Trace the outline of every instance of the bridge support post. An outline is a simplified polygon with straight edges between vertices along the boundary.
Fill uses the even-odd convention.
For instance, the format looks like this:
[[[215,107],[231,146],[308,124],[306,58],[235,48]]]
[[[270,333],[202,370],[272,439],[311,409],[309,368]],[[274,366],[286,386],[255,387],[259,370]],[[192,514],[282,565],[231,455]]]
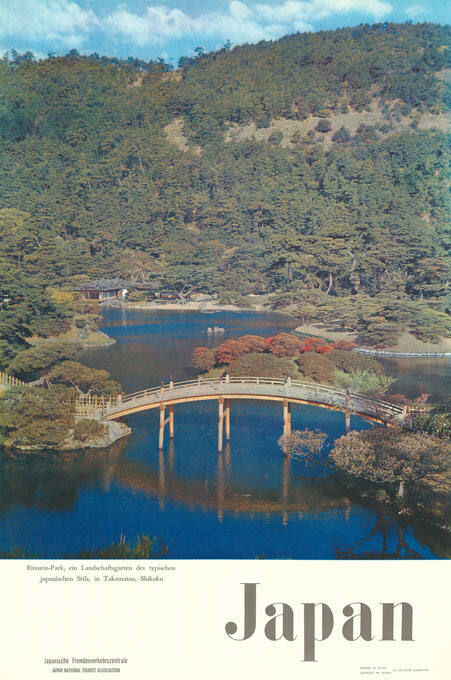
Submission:
[[[165,407],[162,405],[160,405],[160,415],[159,436],[159,449],[163,449],[164,442],[164,438],[165,416]]]
[[[225,399],[225,427],[226,441],[230,441],[230,410],[229,399]]]
[[[283,435],[287,435],[291,434],[291,403],[285,399],[283,403]]]
[[[346,434],[348,435],[350,432],[350,412],[348,411],[347,410],[345,414],[346,420]]]
[[[224,409],[224,399],[219,397],[218,402],[219,405],[218,410],[218,452],[222,452],[223,446],[223,431]]]
[[[173,406],[172,403],[169,407],[169,427],[170,439],[174,439],[174,419]]]

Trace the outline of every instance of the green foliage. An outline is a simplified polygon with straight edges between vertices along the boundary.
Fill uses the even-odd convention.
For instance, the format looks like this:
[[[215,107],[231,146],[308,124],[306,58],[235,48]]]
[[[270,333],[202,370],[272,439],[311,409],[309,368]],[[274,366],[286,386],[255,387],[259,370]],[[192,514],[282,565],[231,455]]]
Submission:
[[[0,340],[0,370],[5,370],[8,366],[15,355],[16,351],[13,346],[5,340]]]
[[[25,212],[11,208],[4,208],[0,210],[0,240],[2,244],[2,256],[10,263],[15,265],[17,270],[20,271],[23,258],[26,254],[32,252],[38,236],[36,227],[32,227],[30,215]]]
[[[326,355],[322,355],[315,352],[306,352],[298,357],[296,361],[299,367],[299,370],[304,377],[320,383],[327,383],[332,381],[336,367],[334,363]]]
[[[51,369],[47,376],[47,380],[51,383],[55,383],[76,388],[86,394],[95,394],[107,396],[111,394],[118,394],[121,390],[120,384],[112,379],[108,371],[88,367],[78,362],[72,361],[63,361]]]
[[[239,377],[239,376],[272,377],[276,378],[289,377],[294,378],[298,377],[298,373],[295,364],[290,360],[263,353],[248,353],[231,362],[229,366],[229,375]]]
[[[375,302],[379,305],[373,312],[361,318],[360,327],[367,342],[375,346],[389,346],[395,344],[398,335],[401,330],[408,329],[421,340],[426,342],[437,341],[442,337],[448,335],[451,327],[448,315],[432,308],[424,301],[410,300],[405,298],[397,299],[390,297],[378,296]]]
[[[168,549],[162,540],[155,537],[151,538],[147,535],[138,535],[136,541],[133,545],[125,541],[125,536],[121,535],[120,539],[118,543],[112,543],[111,546],[101,549],[85,551],[80,552],[76,557],[80,559],[154,559],[162,557],[168,553]]]
[[[336,440],[330,456],[336,467],[351,478],[362,478],[377,483],[400,484],[399,493],[402,497],[404,490],[404,484],[415,484],[433,474],[445,470],[450,452],[449,442],[426,434],[409,432],[401,428],[377,428],[358,433],[353,432]]]
[[[59,362],[64,360],[73,359],[78,353],[80,348],[77,344],[67,343],[56,341],[46,341],[19,352],[10,364],[7,371],[12,375],[25,378],[39,371],[45,371]]]
[[[349,372],[353,370],[358,370],[371,372],[380,375],[384,375],[384,368],[378,361],[362,354],[342,349],[334,349],[327,354],[329,361],[332,361],[337,368],[345,372]]]
[[[127,296],[127,300],[130,302],[143,302],[147,300],[148,299],[148,295],[146,292],[138,290],[132,290]]]
[[[446,54],[440,53],[440,46],[449,44],[448,29],[429,24],[407,25],[389,24],[383,27],[379,24],[375,26],[364,25],[340,30],[288,36],[272,43],[264,42],[236,47],[230,52],[223,50],[184,65],[183,87],[178,88],[172,102],[174,112],[185,115],[194,131],[200,130],[208,116],[203,105],[211,94],[211,83],[233,83],[233,88],[225,87],[215,96],[214,111],[219,124],[229,121],[240,123],[279,117],[305,117],[310,114],[323,115],[344,102],[343,89],[347,90],[346,105],[362,111],[370,102],[372,88],[382,93],[385,99],[401,99],[409,109],[416,106],[427,107],[441,102],[442,93],[438,82],[429,83],[430,76],[437,70],[434,59],[424,59],[420,52],[426,47],[425,53],[440,55],[440,59],[446,61]],[[283,89],[277,86],[283,82]]]
[[[317,302],[316,319],[336,325],[344,330],[356,330],[362,335],[365,342],[373,346],[388,347],[396,344],[399,334],[404,330],[409,330],[421,340],[434,342],[448,335],[450,327],[449,316],[438,309],[436,302],[432,308],[425,300],[411,300],[405,294],[379,293],[373,297],[360,293],[349,297],[333,298],[323,296]],[[421,266],[420,275],[422,280],[435,281],[428,284],[416,281],[413,287],[409,285],[405,289],[415,290],[415,294],[419,294],[423,287],[428,290],[432,301],[434,296],[445,295],[443,284],[444,278],[439,285],[435,276],[439,276],[438,271],[444,273],[444,268],[435,269],[437,265],[432,261],[426,266]],[[441,293],[437,290],[436,285],[441,286]],[[393,274],[391,285],[396,283]],[[416,276],[417,272],[411,274],[413,280]],[[430,271],[434,268],[435,274]]]
[[[13,356],[19,351],[27,346],[27,339],[35,333],[44,336],[61,332],[67,329],[69,325],[66,319],[67,313],[46,294],[44,284],[38,277],[30,275],[21,270],[16,270],[12,265],[2,258],[2,243],[0,240],[0,338],[8,344],[2,347],[2,356]]]
[[[335,370],[333,377],[333,382],[338,386],[360,394],[375,395],[380,395],[385,393],[396,380],[390,376],[380,375],[370,370],[354,369],[353,368],[348,371],[344,371],[339,369]]]
[[[0,400],[0,426],[6,433],[5,445],[28,450],[51,448],[59,448],[67,437],[70,429],[74,426],[75,398],[75,393],[73,389],[60,386],[53,386],[48,389],[40,387],[16,387],[8,389]]]
[[[339,143],[345,143],[349,142],[351,138],[350,134],[346,128],[342,126],[337,130],[337,131],[332,137],[332,141]]]
[[[321,119],[318,123],[315,128],[318,132],[324,133],[329,132],[332,128],[330,121],[326,119]]]
[[[363,128],[352,139],[339,129],[330,148],[302,142],[286,147],[249,140],[225,142],[227,123],[267,125],[271,119],[321,117],[321,126],[340,111],[362,110],[374,103],[383,103],[387,122],[412,110],[441,112],[444,108],[444,83],[434,75],[448,59],[449,28],[430,24],[388,24],[297,35],[181,60],[181,70],[170,74],[167,64],[73,54],[37,61],[19,54],[0,62],[0,195],[0,335],[16,352],[33,333],[52,336],[68,325],[61,308],[45,295],[45,286],[109,275],[154,284],[157,290],[174,292],[183,303],[194,290],[217,293],[234,300],[251,293],[273,293],[299,307],[301,316],[312,321],[317,312],[365,335],[371,344],[392,344],[404,328],[410,328],[420,338],[436,339],[446,332],[446,237],[447,207],[445,189],[449,151],[445,134],[436,130],[410,129],[383,136],[379,130]],[[186,144],[169,141],[166,125],[179,120]]]
[[[69,555],[70,559],[158,559],[168,554],[168,548],[161,538],[151,537],[144,534],[138,535],[135,544],[126,543],[125,536],[121,535],[119,542],[114,542],[108,547],[83,551],[75,555]],[[24,550],[21,546],[8,551],[0,551],[0,559],[32,559],[37,556]]]
[[[415,416],[414,421],[414,427],[415,431],[422,432],[442,438],[451,439],[451,414],[448,412],[433,412],[431,413],[421,413]]]
[[[0,551],[0,559],[34,559],[36,556],[33,554],[26,551],[20,546],[9,551]]]

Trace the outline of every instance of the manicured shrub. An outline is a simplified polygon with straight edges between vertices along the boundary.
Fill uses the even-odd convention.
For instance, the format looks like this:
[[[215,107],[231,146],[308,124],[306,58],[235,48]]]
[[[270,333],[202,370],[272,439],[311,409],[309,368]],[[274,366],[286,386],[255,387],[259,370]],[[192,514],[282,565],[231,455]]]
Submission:
[[[323,119],[318,122],[318,123],[315,128],[318,132],[324,133],[329,132],[332,128],[331,122],[327,119]]]
[[[129,292],[127,296],[127,300],[130,302],[137,302],[146,301],[148,297],[148,293],[144,291],[136,290],[132,290],[134,291]]]
[[[370,357],[343,349],[333,349],[328,355],[328,357],[335,365],[340,370],[347,372],[354,370],[366,371],[380,375],[384,375],[384,367],[377,361]]]
[[[381,375],[366,370],[356,369],[352,369],[348,373],[336,368],[333,378],[335,384],[342,388],[348,389],[353,392],[369,395],[381,395],[385,393],[396,380],[396,379],[389,376]]]
[[[314,352],[306,352],[299,356],[296,362],[299,366],[299,370],[305,378],[311,379],[317,382],[323,383],[332,381],[334,372],[336,368],[333,362],[327,357]]]
[[[5,434],[5,445],[20,448],[26,447],[26,450],[53,448],[59,448],[66,438],[74,424],[75,402],[75,389],[56,385],[48,388],[40,387],[14,387],[6,391],[0,403],[0,422]]]
[[[325,354],[332,351],[333,346],[326,341],[320,338],[310,337],[302,340],[300,344],[300,351],[304,353],[313,351],[321,354]]]
[[[231,363],[229,367],[229,375],[234,377],[245,376],[256,376],[278,378],[288,377],[295,378],[299,376],[295,365],[287,359],[276,357],[270,354],[264,353],[250,353],[242,356]]]
[[[26,378],[38,371],[44,371],[63,360],[72,360],[77,354],[80,348],[75,344],[67,343],[57,341],[53,342],[42,342],[18,353],[8,368],[8,372],[12,375],[22,378]]]
[[[229,339],[231,340],[227,340],[218,347],[215,354],[216,363],[221,364],[229,364],[243,354],[247,352],[247,348],[245,344],[238,340],[234,339]]]
[[[446,469],[450,443],[423,433],[413,433],[398,427],[394,428],[376,428],[360,432],[353,432],[336,440],[330,456],[336,467],[347,475],[350,481],[355,480],[359,483],[364,479],[379,484],[396,485],[398,489],[398,497],[403,498],[407,487],[413,487],[430,475]]]
[[[301,343],[297,337],[289,333],[283,333],[283,332],[266,339],[266,343],[269,350],[272,354],[278,357],[282,357],[293,358],[299,354],[301,346]]]
[[[108,371],[100,369],[95,369],[75,361],[64,361],[51,369],[48,374],[47,379],[52,383],[56,383],[64,385],[68,387],[74,387],[84,393],[108,396],[112,394],[117,394],[121,392],[121,387],[119,383],[112,379]]]
[[[342,125],[332,137],[333,142],[344,143],[349,142],[351,138],[351,136],[348,130],[343,126]]]
[[[196,347],[193,352],[192,362],[194,366],[202,372],[210,370],[215,365],[216,359],[215,357],[216,351],[214,348],[201,347]]]
[[[422,413],[417,415],[414,420],[414,428],[416,431],[423,432],[442,438],[447,439],[451,439],[451,414],[447,411],[442,413]]]
[[[266,351],[267,347],[265,340],[262,336],[248,334],[238,338],[238,341],[242,343],[246,346],[248,352],[259,353]]]

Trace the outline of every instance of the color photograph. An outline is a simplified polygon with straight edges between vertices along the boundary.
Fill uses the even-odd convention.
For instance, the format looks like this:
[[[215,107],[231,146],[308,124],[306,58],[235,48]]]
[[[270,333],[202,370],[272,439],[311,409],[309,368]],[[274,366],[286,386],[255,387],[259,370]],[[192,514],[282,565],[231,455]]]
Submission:
[[[448,139],[451,46],[446,3],[368,0],[244,1],[169,0],[157,5],[148,0],[15,0],[0,7],[0,560],[442,560],[450,557],[450,378]]]

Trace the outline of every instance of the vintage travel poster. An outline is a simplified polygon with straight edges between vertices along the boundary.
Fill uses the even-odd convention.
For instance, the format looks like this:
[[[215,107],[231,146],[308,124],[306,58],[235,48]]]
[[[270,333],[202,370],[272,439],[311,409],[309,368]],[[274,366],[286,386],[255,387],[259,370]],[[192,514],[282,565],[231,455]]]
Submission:
[[[441,0],[63,0],[0,0],[0,680],[43,680],[61,676],[117,677],[124,680],[223,680],[227,678],[349,680],[375,677],[442,680],[449,676],[450,489],[449,143],[450,33],[447,4]]]

